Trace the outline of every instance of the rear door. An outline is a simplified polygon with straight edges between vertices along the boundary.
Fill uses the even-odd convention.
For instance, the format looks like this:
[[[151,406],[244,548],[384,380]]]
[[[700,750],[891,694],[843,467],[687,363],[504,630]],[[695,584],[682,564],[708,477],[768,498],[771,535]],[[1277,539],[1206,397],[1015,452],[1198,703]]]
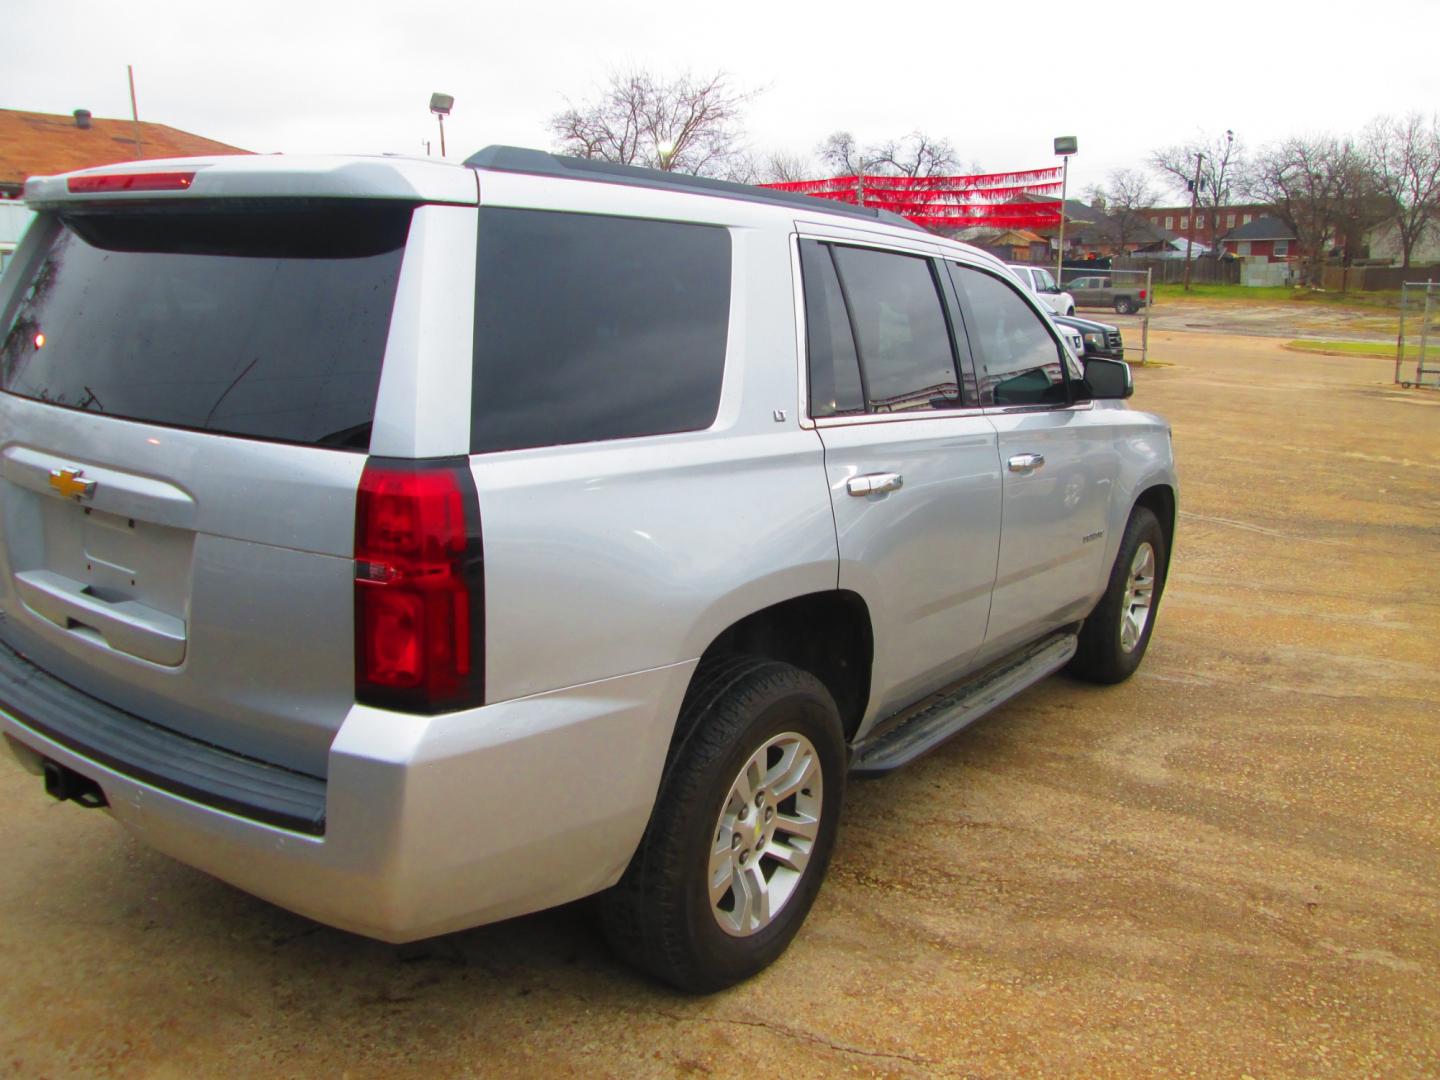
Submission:
[[[839,588],[857,591],[870,607],[876,633],[871,717],[882,716],[962,673],[985,637],[1000,525],[1000,484],[994,427],[977,407],[966,354],[957,351],[950,327],[956,316],[937,262],[923,253],[801,238],[799,243],[806,312],[809,411],[823,441],[840,554]]]
[[[209,200],[177,207],[137,204],[118,209],[83,206],[42,214],[27,239],[0,305],[0,640],[74,686],[164,726],[266,760],[322,776],[330,740],[353,702],[354,503],[371,436],[392,313],[415,208],[410,202]]]

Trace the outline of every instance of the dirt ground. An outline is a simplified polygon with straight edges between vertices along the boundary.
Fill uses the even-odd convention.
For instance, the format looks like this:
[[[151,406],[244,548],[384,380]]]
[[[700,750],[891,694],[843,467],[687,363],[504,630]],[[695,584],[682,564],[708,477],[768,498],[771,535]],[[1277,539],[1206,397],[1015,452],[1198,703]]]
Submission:
[[[1440,1073],[1440,395],[1391,389],[1386,361],[1296,355],[1273,339],[1156,330],[1153,355],[1172,366],[1137,371],[1136,404],[1171,418],[1182,472],[1182,516],[1174,568],[1146,665],[1127,685],[1100,690],[1057,677],[1028,692],[904,772],[851,787],[832,874],[798,942],[776,966],[746,985],[705,999],[678,997],[613,962],[579,905],[402,949],[363,940],[292,916],[140,847],[103,815],[53,803],[6,755],[0,769],[0,1072],[21,1076],[639,1076],[712,1075],[1398,1077]]]
[[[1181,298],[1169,301],[1162,299],[1152,313],[1151,331],[1196,331],[1291,339],[1299,337],[1380,342],[1394,348],[1399,322],[1398,309],[1348,307],[1319,302],[1287,302],[1261,303]],[[1139,341],[1139,317],[1117,317],[1106,311],[1089,309],[1077,312],[1081,316],[1125,326],[1127,343]]]

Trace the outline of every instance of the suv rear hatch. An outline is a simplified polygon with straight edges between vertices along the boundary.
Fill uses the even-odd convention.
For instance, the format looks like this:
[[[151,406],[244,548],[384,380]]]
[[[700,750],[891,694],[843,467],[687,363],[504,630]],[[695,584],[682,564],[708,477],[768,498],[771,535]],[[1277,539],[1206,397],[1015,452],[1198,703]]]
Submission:
[[[63,203],[43,209],[0,291],[0,633],[0,640],[68,684],[149,721],[227,749],[323,778],[332,737],[355,700],[353,616],[355,500],[366,456],[399,274],[415,201],[309,197]]]

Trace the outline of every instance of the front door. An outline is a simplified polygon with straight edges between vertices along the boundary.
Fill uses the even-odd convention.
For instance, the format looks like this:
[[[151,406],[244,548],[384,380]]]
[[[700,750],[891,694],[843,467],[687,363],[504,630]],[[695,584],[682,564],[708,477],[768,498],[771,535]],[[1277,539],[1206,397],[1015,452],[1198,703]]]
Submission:
[[[957,351],[943,294],[940,265],[925,255],[804,239],[800,244],[806,301],[810,412],[823,442],[840,555],[838,585],[864,597],[876,629],[870,719],[882,716],[962,674],[984,641],[1000,533],[1001,484],[995,427],[960,386],[968,358]]]
[[[1010,282],[977,267],[949,263],[949,269],[962,299],[965,321],[978,368],[980,400],[997,431],[998,463],[1003,475],[1002,538],[990,619],[981,660],[989,659],[1056,626],[1085,617],[1101,586],[1111,484],[1117,466],[1115,450],[1099,427],[1084,422],[1092,405],[1070,403],[1070,381],[1080,375],[1073,359],[1029,300]]]

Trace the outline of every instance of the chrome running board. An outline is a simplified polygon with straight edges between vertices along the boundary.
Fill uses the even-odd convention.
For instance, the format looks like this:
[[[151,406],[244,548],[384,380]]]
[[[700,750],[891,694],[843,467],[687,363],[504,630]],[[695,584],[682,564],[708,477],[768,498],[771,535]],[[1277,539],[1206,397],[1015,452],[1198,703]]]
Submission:
[[[877,776],[908,764],[1028,687],[1066,664],[1076,652],[1078,641],[1075,627],[1069,627],[1034,643],[963,682],[945,688],[896,714],[853,748],[850,774],[859,777]]]

